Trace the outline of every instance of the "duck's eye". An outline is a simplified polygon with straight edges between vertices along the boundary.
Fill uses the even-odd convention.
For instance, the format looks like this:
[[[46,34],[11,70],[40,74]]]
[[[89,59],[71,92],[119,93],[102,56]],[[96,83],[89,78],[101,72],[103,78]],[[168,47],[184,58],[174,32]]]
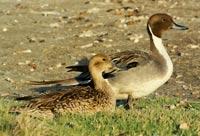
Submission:
[[[105,57],[104,59],[103,57],[103,61],[106,61]]]
[[[166,22],[166,19],[164,18],[163,17],[162,22]]]

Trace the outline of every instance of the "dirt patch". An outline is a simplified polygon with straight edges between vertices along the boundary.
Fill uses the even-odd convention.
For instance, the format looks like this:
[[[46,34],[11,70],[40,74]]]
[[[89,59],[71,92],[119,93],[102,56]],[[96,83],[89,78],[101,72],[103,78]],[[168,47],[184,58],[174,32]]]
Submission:
[[[50,1],[39,0],[36,2],[26,1],[28,0],[10,1],[0,1],[0,63],[1,61],[0,70],[0,93],[4,95],[16,93],[17,94],[32,94],[39,89],[32,91],[33,86],[25,84],[27,80],[62,79],[74,76],[77,73],[67,73],[65,66],[72,64],[84,56],[90,56],[95,53],[101,52],[108,53],[112,53],[129,49],[137,49],[147,51],[149,50],[149,40],[146,31],[146,22],[149,16],[155,13],[162,12],[172,15],[177,21],[187,25],[190,29],[184,32],[178,31],[170,31],[163,36],[166,46],[174,64],[174,72],[172,77],[166,84],[159,88],[155,94],[197,99],[200,98],[200,33],[200,16],[198,13],[200,5],[199,0],[193,0],[189,1],[177,0],[176,2],[169,0],[154,0],[150,1],[142,0],[104,0],[100,1],[96,0],[86,1],[75,0],[69,1]],[[51,86],[43,89],[51,89]]]

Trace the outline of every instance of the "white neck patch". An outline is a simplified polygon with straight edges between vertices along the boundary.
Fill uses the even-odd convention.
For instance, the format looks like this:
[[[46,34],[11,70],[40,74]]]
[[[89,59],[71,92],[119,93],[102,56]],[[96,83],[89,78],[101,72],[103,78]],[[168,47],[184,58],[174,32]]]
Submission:
[[[173,65],[171,60],[163,44],[162,39],[154,35],[150,26],[148,24],[148,27],[150,31],[150,32],[152,35],[153,42],[156,48],[161,55],[165,59],[167,66],[168,72],[167,70],[167,74],[166,77],[168,75],[170,77],[173,71]]]
[[[148,27],[152,36],[153,42],[156,48],[162,56],[166,55],[167,54],[168,55],[164,46],[162,42],[162,39],[154,35],[150,26],[148,24]]]

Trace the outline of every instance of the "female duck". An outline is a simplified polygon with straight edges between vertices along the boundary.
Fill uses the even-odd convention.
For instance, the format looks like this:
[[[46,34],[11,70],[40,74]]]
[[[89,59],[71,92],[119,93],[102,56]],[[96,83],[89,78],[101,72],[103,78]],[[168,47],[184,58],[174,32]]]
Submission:
[[[60,92],[57,92],[43,95],[33,99],[25,106],[24,105],[23,109],[26,109],[45,111],[49,111],[53,113],[58,113],[69,112],[78,113],[76,112],[83,113],[93,113],[101,111],[109,111],[114,109],[115,107],[115,96],[108,82],[103,78],[102,73],[108,71],[112,69],[112,64],[110,58],[104,55],[101,54],[93,56],[89,62],[89,64],[88,68],[93,81],[93,87],[91,86],[79,86],[71,87],[67,89]]]

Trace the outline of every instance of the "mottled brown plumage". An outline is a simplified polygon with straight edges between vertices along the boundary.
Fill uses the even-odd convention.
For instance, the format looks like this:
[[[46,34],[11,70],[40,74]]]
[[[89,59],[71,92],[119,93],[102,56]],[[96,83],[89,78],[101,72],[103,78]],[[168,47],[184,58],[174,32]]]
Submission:
[[[110,92],[104,92],[100,89],[96,89],[96,90],[90,86],[82,87],[77,86],[73,87],[70,87],[69,89],[54,93],[43,95],[30,101],[26,106],[26,108],[44,110],[48,110],[56,113],[65,112],[91,112],[106,111],[114,108],[114,103],[113,94],[112,96]]]
[[[89,62],[89,70],[93,80],[93,86],[75,86],[61,91],[43,95],[37,97],[31,100],[30,101],[27,105],[20,107],[23,110],[30,110],[49,111],[53,113],[60,113],[67,112],[78,113],[76,112],[83,113],[93,113],[101,111],[110,111],[114,110],[115,106],[115,95],[107,81],[103,78],[102,74],[104,71],[108,71],[112,69],[112,64],[109,58],[110,57],[108,57],[104,55],[101,54],[93,56]]]

